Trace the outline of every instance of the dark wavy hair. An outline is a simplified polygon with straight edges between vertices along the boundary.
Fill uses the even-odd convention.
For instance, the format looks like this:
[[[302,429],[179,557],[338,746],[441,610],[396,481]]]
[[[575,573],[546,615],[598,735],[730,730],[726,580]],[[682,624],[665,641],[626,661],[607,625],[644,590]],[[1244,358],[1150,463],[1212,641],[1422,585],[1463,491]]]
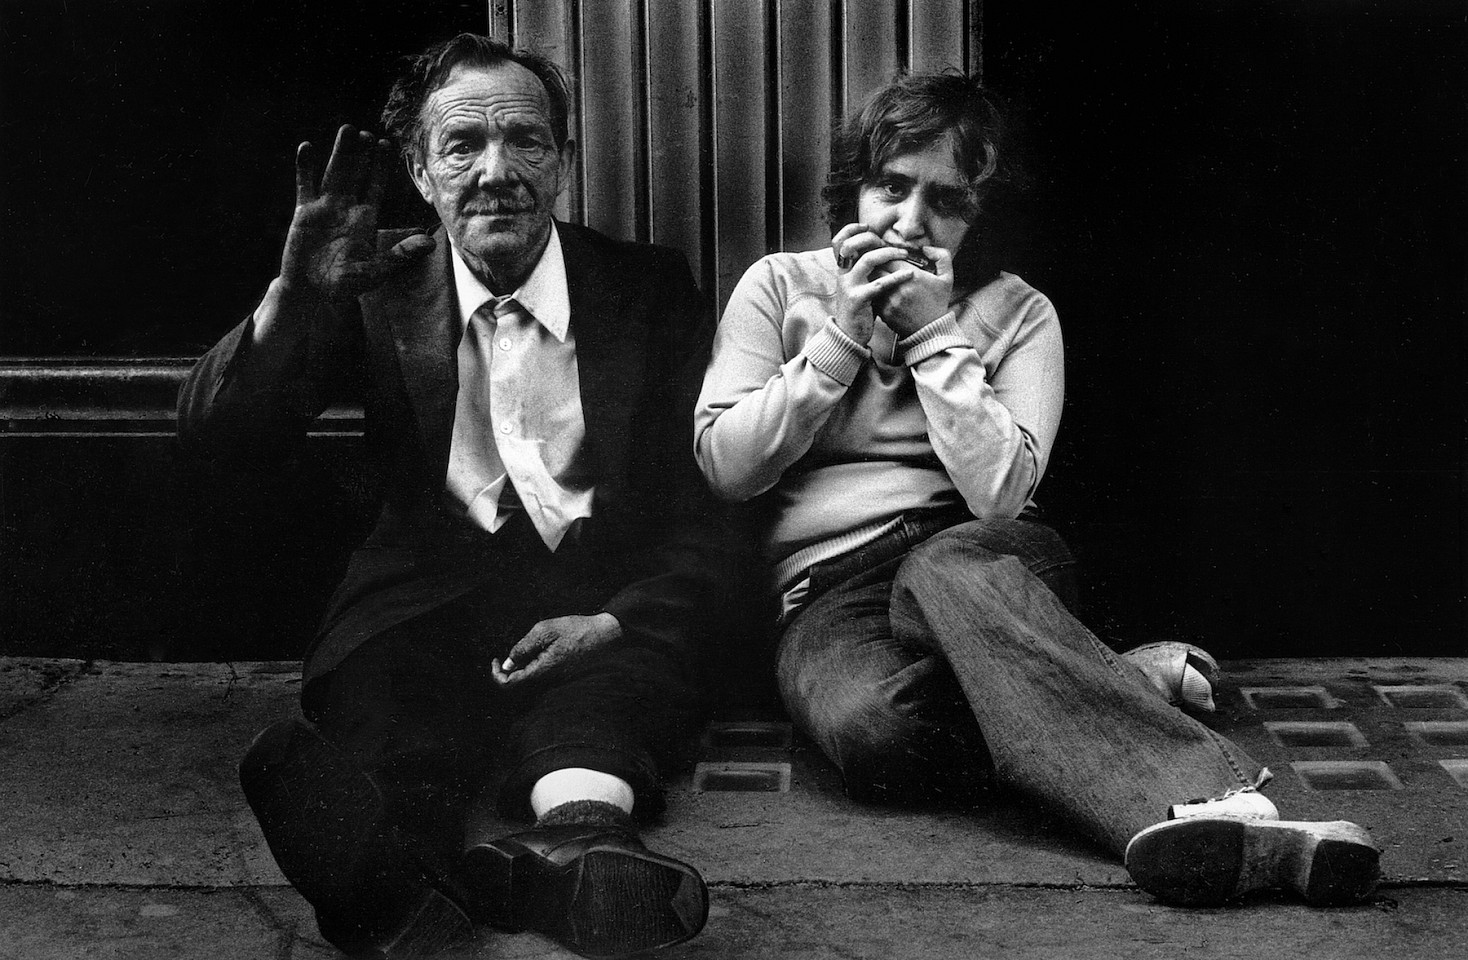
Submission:
[[[425,133],[422,114],[428,98],[444,84],[455,66],[493,67],[503,63],[516,63],[526,68],[539,79],[549,98],[552,133],[558,149],[564,146],[568,136],[570,99],[569,87],[561,71],[554,62],[539,54],[515,48],[489,37],[468,33],[461,34],[436,44],[419,54],[405,58],[403,71],[391,88],[379,120],[388,136],[393,137],[406,160],[422,155]]]
[[[833,134],[829,173],[821,194],[832,233],[844,225],[856,221],[860,188],[876,179],[885,164],[898,155],[922,150],[947,139],[952,143],[957,167],[966,180],[971,206],[970,222],[977,220],[984,198],[995,184],[1010,179],[1009,158],[1004,147],[1005,123],[997,97],[975,80],[955,70],[938,73],[901,74],[866,98],[860,108],[838,125]],[[954,259],[956,279],[973,284],[989,279],[996,271],[985,250],[981,231],[970,229]]]

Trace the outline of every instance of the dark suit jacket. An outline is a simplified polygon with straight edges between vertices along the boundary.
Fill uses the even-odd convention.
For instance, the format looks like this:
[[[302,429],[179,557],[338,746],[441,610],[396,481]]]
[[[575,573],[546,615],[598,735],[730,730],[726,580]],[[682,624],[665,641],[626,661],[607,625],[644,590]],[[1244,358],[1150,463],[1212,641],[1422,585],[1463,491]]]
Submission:
[[[457,390],[456,348],[460,332],[446,236],[440,227],[435,251],[353,305],[319,317],[288,371],[266,382],[251,374],[248,320],[238,326],[197,363],[180,393],[179,430],[184,446],[223,470],[268,468],[330,403],[359,398],[365,407],[368,448],[382,475],[382,507],[374,531],[354,556],[307,660],[307,680],[331,668],[369,636],[475,588],[474,568],[459,562],[463,546],[485,536],[445,504],[443,494]],[[718,508],[705,489],[692,458],[691,413],[706,342],[706,310],[682,254],[666,248],[614,241],[587,228],[558,223],[566,264],[587,443],[597,479],[591,515],[571,530],[560,551],[580,552],[589,579],[604,585],[602,609],[616,616],[633,642],[664,645],[684,656],[694,650],[729,572],[730,548]],[[378,241],[384,250],[407,234],[384,231]]]

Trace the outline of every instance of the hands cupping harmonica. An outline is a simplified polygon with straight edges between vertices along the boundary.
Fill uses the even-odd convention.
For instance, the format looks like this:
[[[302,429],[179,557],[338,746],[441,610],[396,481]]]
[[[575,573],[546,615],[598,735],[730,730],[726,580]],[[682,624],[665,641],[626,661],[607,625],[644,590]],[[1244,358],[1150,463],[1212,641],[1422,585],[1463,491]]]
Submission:
[[[937,266],[936,262],[927,258],[917,251],[909,251],[907,256],[903,258],[903,262],[911,264],[930,273],[937,274]]]
[[[911,264],[930,273],[937,274],[936,262],[925,257],[919,251],[907,250],[902,262]],[[855,263],[858,257],[852,256],[842,256],[837,258],[837,264],[840,269],[845,270],[850,269]]]

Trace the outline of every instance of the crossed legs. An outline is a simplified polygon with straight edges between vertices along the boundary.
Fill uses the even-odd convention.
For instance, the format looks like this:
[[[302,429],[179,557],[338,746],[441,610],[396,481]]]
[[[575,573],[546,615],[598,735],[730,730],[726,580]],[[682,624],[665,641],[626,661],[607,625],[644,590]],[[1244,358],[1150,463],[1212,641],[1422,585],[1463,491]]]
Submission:
[[[797,615],[781,639],[779,662],[781,692],[794,719],[835,762],[858,797],[895,783],[927,785],[936,769],[990,765],[1001,782],[1050,806],[1119,856],[1135,833],[1164,817],[1169,805],[1255,785],[1262,769],[1237,747],[1170,705],[1138,670],[1091,634],[1062,603],[1070,559],[1062,540],[1045,526],[1020,519],[965,522],[938,533],[904,555],[833,586]]]
[[[1164,900],[1184,904],[1214,904],[1255,889],[1289,886],[1314,905],[1350,904],[1370,894],[1379,874],[1377,850],[1366,831],[1351,822],[1281,822],[1272,804],[1255,791],[1269,774],[1232,743],[1174,707],[1147,675],[1099,641],[1066,609],[1063,572],[1069,558],[1059,537],[1035,523],[991,520],[966,522],[942,531],[901,555],[867,569],[824,571],[828,589],[796,616],[782,638],[779,653],[779,686],[792,716],[840,768],[853,795],[888,795],[901,783],[928,789],[935,768],[968,771],[987,763],[1000,781],[1053,809],[1120,857],[1139,886]]]

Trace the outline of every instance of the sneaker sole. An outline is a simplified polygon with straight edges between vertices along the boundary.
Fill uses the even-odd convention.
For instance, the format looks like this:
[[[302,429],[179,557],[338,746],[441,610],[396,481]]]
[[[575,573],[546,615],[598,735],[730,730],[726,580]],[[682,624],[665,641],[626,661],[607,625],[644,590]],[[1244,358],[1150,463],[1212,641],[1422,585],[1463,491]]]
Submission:
[[[559,867],[512,841],[475,847],[472,865],[466,865],[479,888],[509,892],[501,900],[517,905],[516,915],[504,926],[541,932],[579,955],[597,960],[612,960],[677,944],[698,935],[707,920],[707,889],[699,873],[684,863],[649,852],[630,851],[619,847],[594,847]]]
[[[1379,852],[1364,829],[1346,821],[1312,822],[1270,821],[1241,818],[1198,816],[1165,822],[1139,832],[1129,844],[1125,856],[1126,867],[1136,885],[1164,902],[1190,906],[1215,906],[1253,891],[1278,887],[1292,890],[1313,906],[1336,906],[1359,902],[1372,893],[1379,878]]]

